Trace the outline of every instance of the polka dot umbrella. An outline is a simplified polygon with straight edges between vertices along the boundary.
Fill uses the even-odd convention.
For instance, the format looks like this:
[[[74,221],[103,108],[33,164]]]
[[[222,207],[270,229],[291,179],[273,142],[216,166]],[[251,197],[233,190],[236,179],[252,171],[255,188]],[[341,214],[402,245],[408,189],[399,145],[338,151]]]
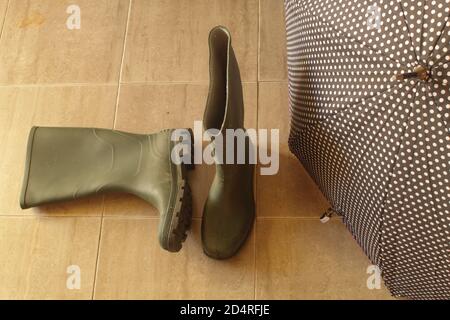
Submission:
[[[292,121],[289,142],[291,150],[301,161],[328,199],[373,263],[380,267],[385,283],[393,295],[419,299],[450,299],[450,260],[449,123],[450,95],[449,89],[450,67],[450,27],[449,16],[450,0],[285,0],[290,105]]]

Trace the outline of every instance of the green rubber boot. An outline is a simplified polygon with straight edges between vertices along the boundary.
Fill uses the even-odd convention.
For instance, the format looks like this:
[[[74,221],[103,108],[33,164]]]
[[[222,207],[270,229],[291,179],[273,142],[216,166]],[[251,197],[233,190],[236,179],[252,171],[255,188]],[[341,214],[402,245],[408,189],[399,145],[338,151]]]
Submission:
[[[25,172],[20,201],[21,208],[28,208],[54,202],[80,198],[88,195],[111,191],[131,193],[145,200],[157,208],[160,214],[159,235],[159,243],[165,250],[176,252],[180,250],[191,222],[192,206],[190,187],[186,179],[186,169],[193,167],[182,164],[178,165],[171,161],[171,153],[176,141],[171,140],[172,130],[165,130],[154,134],[142,135],[104,129],[86,128],[67,128],[33,127],[29,136]],[[190,130],[185,130],[185,134],[191,135]]]
[[[249,163],[249,139],[246,139],[245,148],[245,164],[237,164],[236,157],[234,159],[235,164],[216,164],[216,172],[204,209],[202,223],[202,238],[204,253],[215,259],[225,259],[235,255],[246,240],[251,230],[254,221],[255,211],[253,181],[254,164]],[[207,103],[204,115],[204,130],[215,129],[223,138],[223,145],[226,145],[226,129],[240,129],[244,131],[244,111],[242,87],[238,65],[231,44],[231,37],[229,32],[226,28],[219,26],[212,29],[209,36],[210,58],[210,85]],[[226,147],[222,151],[223,163],[226,159]],[[237,155],[236,142],[234,155]]]

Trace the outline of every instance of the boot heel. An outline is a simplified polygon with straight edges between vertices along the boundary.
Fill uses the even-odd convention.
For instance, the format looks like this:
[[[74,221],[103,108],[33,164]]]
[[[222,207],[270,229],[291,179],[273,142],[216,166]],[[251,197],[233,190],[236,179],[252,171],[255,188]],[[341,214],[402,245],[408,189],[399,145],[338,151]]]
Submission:
[[[187,233],[191,226],[192,216],[192,195],[190,187],[186,180],[184,180],[183,184],[179,190],[180,192],[178,196],[177,204],[172,214],[171,225],[164,233],[160,234],[160,244],[163,249],[172,252],[177,252],[181,250],[183,242],[187,239]]]

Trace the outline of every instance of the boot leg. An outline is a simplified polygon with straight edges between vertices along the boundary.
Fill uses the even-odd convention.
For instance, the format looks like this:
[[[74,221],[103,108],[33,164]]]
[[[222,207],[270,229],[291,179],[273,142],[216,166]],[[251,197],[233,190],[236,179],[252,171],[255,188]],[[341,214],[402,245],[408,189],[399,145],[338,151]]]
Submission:
[[[130,193],[140,197],[157,208],[160,214],[159,240],[162,247],[170,251],[178,251],[186,237],[185,231],[190,227],[192,204],[191,195],[185,172],[187,168],[184,164],[176,165],[171,160],[171,152],[174,144],[171,140],[172,129],[149,135],[140,135],[105,129],[85,128],[61,128],[33,127],[29,136],[25,171],[20,201],[21,208],[28,208],[50,203],[78,198],[102,192],[115,191]]]

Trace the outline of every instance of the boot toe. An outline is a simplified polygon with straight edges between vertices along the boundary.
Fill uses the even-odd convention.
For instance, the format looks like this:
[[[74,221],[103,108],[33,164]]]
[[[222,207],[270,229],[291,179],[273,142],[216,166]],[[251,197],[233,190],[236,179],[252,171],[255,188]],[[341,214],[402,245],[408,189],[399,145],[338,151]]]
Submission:
[[[216,214],[209,219],[208,215],[204,215],[202,226],[202,240],[203,250],[206,255],[212,258],[221,260],[230,258],[236,254],[244,244],[251,230],[253,223],[253,218],[239,220],[235,218],[233,220],[227,219],[213,219],[219,217],[227,217],[227,214]]]
[[[235,255],[239,250],[243,243],[231,244],[226,243],[222,241],[217,241],[217,239],[209,239],[207,240],[203,240],[203,250],[205,254],[211,258],[221,260],[228,259]]]

